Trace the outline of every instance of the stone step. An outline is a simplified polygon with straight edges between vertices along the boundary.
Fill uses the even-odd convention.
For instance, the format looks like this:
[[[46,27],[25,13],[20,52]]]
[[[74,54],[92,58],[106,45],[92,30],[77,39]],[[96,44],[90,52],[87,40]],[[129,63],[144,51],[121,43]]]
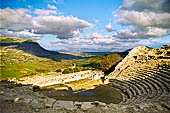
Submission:
[[[124,87],[123,91],[124,89],[125,93],[126,91],[128,95],[129,93],[129,97],[132,98],[134,95],[135,93],[133,88],[132,90],[132,87],[128,84],[126,82],[118,81],[114,81],[114,83],[119,84],[121,86],[120,89],[123,85]],[[130,91],[127,91],[128,90]]]
[[[137,83],[135,81],[129,80],[131,81],[126,81],[129,83],[133,85],[137,91],[137,95],[143,95],[143,91],[144,91],[143,87],[142,87]]]
[[[155,71],[151,70],[148,70],[154,74],[150,76],[153,76],[157,77],[155,76],[160,77],[163,79],[168,82],[170,82],[170,79],[165,78],[162,76],[161,75],[165,75],[166,76],[165,74],[157,71],[155,74]],[[162,74],[160,75],[158,74]]]
[[[166,76],[166,77],[170,79],[170,71],[164,70],[160,70],[162,71],[158,71],[160,72]]]
[[[123,84],[124,85],[120,84],[121,83],[115,80],[111,82],[111,86],[115,88],[119,89],[119,92],[120,90],[123,95],[123,101],[119,104],[122,104],[132,97],[132,93],[130,92],[133,92],[129,90],[129,85],[127,88],[127,86]]]
[[[112,81],[113,88],[114,87],[118,88],[122,90],[124,91],[122,91],[124,95],[128,95],[123,97],[128,97],[125,99],[124,100],[121,104],[129,104],[131,101],[133,97],[134,100],[136,93],[135,91],[128,83],[119,81],[117,80],[116,80]]]
[[[169,88],[162,82],[157,78],[152,78],[155,80],[159,81],[159,85],[160,84],[162,88],[162,92],[160,96],[159,98],[158,96],[158,100],[162,98],[167,95],[169,95]]]
[[[141,87],[137,82],[129,81],[128,82],[132,84],[135,89],[137,94],[136,97],[137,98],[134,98],[131,102],[131,104],[135,104],[141,100],[142,98],[143,100],[143,92],[144,94],[143,90],[145,89],[141,88]]]
[[[150,96],[147,98],[153,98],[157,96],[157,87],[156,89],[157,85],[156,87],[153,82],[147,79],[144,79],[140,82],[143,82],[149,86],[150,90],[149,94],[150,92]],[[138,79],[140,78],[140,76],[137,78],[135,79]]]
[[[115,87],[119,89],[125,90],[130,87],[128,86],[127,85],[122,83],[122,82],[115,79],[112,80],[108,80],[111,82],[112,87]]]
[[[170,75],[168,75],[165,73],[161,71],[160,71],[155,74],[158,74],[169,80],[170,80]]]
[[[157,79],[158,80],[164,85],[166,89],[170,92],[170,88],[169,90],[170,85],[170,81],[167,82],[167,81],[162,78],[164,77],[159,76],[155,76],[157,75],[153,76],[153,79]]]
[[[133,92],[133,97],[127,102],[126,103],[130,104],[131,103],[137,99],[139,95],[141,95],[140,91],[139,91],[138,87],[135,87],[137,86],[132,83],[128,82],[126,82],[131,88]]]
[[[166,87],[162,85],[162,83],[156,79],[154,79],[150,77],[148,77],[148,80],[153,81],[154,84],[157,89],[157,97],[156,95],[155,99],[159,99],[159,96],[160,98],[163,94],[166,95],[167,94]]]
[[[156,68],[143,68],[141,70],[146,71],[155,70],[153,71],[158,71],[158,69]]]
[[[139,88],[140,94],[139,93],[138,97],[134,102],[134,103],[138,103],[142,102],[142,100],[146,98],[148,95],[149,97],[148,92],[150,91],[147,91],[148,87],[148,86],[145,85],[147,84],[144,84],[140,81],[136,79],[137,80],[131,80],[128,82],[134,83],[135,86]]]
[[[141,75],[144,76],[151,78],[155,78],[153,79],[158,81],[157,82],[161,85],[164,84],[164,86],[170,86],[165,82],[167,81],[164,81],[161,79],[157,77],[156,78],[154,73],[152,76],[145,74]],[[161,82],[161,83],[160,84],[160,82]],[[166,87],[165,88],[166,90]]]
[[[163,95],[164,94],[166,94],[166,89],[165,91],[166,87],[164,87],[161,83],[161,82],[156,79],[154,79],[150,77],[148,78],[152,81],[154,81],[156,87],[157,86],[160,88],[156,90],[158,91],[158,93],[157,97],[154,97],[157,99]]]
[[[165,88],[166,90],[170,92],[170,81],[169,83],[158,77],[154,77],[153,79],[155,79],[156,81],[156,79],[160,81]]]
[[[154,74],[155,76],[156,73],[160,74],[164,76],[166,76],[166,78],[168,78],[167,75],[158,71],[155,72],[155,70],[151,70],[147,71],[150,72]],[[169,81],[170,81],[170,79],[166,79]]]
[[[151,98],[155,96],[157,95],[155,93],[153,93],[154,88],[155,89],[149,82],[144,80],[145,79],[135,78],[135,81],[138,81],[138,85],[139,83],[143,84],[144,88],[146,88],[147,92],[146,90],[147,96],[143,97],[142,101],[144,101],[149,98]],[[154,96],[152,95],[154,94]]]

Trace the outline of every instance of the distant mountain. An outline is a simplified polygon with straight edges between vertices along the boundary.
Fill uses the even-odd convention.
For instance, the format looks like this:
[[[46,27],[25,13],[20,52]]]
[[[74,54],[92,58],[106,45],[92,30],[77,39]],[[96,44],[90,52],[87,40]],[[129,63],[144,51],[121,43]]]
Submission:
[[[69,67],[72,66],[71,64],[62,62],[55,62],[57,61],[61,61],[61,59],[74,59],[79,58],[81,57],[72,56],[74,55],[61,54],[58,52],[49,51],[43,48],[37,43],[33,40],[27,39],[23,39],[12,37],[5,37],[1,36],[0,39],[0,51],[1,49],[0,56],[0,80],[11,78],[19,78],[25,76],[29,76],[42,74],[46,74],[50,72],[54,72],[55,73],[57,69],[64,69]]]
[[[58,52],[54,51],[50,51],[43,48],[36,42],[33,40],[27,39],[23,39],[12,37],[2,37],[1,35],[0,40],[1,38],[0,43],[0,45],[1,47],[10,46],[10,48],[18,49],[19,50],[23,50],[23,51],[34,55],[40,57],[51,59],[55,61],[60,61],[62,59],[78,59],[82,57],[78,56],[70,55],[66,54],[62,54]]]

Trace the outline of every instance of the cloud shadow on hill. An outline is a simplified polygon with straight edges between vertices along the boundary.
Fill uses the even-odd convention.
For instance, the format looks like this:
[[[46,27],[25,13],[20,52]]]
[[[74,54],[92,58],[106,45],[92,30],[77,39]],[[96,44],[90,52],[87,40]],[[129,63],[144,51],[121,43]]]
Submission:
[[[0,43],[0,45],[1,47],[6,46],[13,46],[10,48],[12,48],[24,51],[24,52],[29,53],[31,54],[39,57],[46,58],[56,61],[61,61],[61,59],[81,59],[85,57],[76,56],[67,54],[63,54],[58,52],[52,51],[47,50],[41,47],[38,43],[34,42],[26,42],[18,43],[20,42],[15,42],[13,43]]]

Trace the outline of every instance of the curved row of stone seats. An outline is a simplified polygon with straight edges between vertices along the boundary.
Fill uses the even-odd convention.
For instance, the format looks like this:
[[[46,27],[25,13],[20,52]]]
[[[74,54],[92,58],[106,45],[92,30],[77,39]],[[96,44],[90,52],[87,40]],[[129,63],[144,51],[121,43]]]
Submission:
[[[144,82],[140,82],[142,81],[137,79],[133,79],[127,82],[133,82],[137,84],[135,85],[139,85],[137,86],[141,87],[142,91],[142,95],[140,95],[140,97],[136,100],[133,102],[139,103],[143,101],[150,96],[150,92],[151,92],[149,88],[149,84],[148,86],[146,82],[145,84],[145,80]]]
[[[169,73],[169,68],[168,66],[164,66],[164,69],[160,69],[163,70],[158,72],[156,68],[145,68],[141,69],[141,71],[136,72],[130,76],[128,77],[133,78],[128,80],[130,81],[123,82],[119,85],[122,85],[127,84],[124,86],[129,86],[125,88],[129,88],[131,89],[127,94],[130,96],[126,96],[131,98],[126,99],[121,103],[124,104],[129,104],[136,103],[149,100],[163,100],[168,98],[170,94],[170,79],[168,79],[170,76],[168,75]],[[122,88],[120,87],[119,87],[120,89]],[[164,70],[165,69],[167,70]]]
[[[128,82],[124,82],[128,85],[129,85],[133,92],[132,91],[133,95],[130,99],[123,103],[126,104],[133,103],[133,101],[134,101],[139,97],[137,96],[141,95],[139,89],[135,86],[137,85],[134,85]]]
[[[139,73],[142,72],[149,73],[149,72],[154,74],[150,75],[153,76],[153,75],[163,79],[164,80],[168,82],[169,80],[170,82],[170,75],[168,75],[160,71],[155,71],[155,69],[151,70],[147,70],[143,69],[145,70],[139,71]]]
[[[114,78],[115,80],[113,81],[116,87],[117,84],[117,88],[121,90],[122,86],[124,86],[124,90],[123,88],[122,93],[123,94],[125,98],[123,102],[120,103],[123,104],[133,104],[143,102],[151,102],[149,101],[155,102],[167,100],[170,101],[170,57],[168,57],[166,53],[170,51],[169,47],[168,49],[161,48],[163,49],[149,49],[145,47],[136,47],[127,55],[125,59],[123,59],[121,63],[118,64],[115,69],[112,73],[108,75],[108,79]],[[114,81],[118,80],[120,82],[114,82]]]
[[[145,97],[142,97],[143,94],[141,94],[143,93],[139,94],[140,92],[138,88],[137,90],[137,86],[131,86],[133,85],[128,82],[119,82],[121,81],[117,82],[116,79],[113,84],[115,84],[114,87],[115,85],[120,87],[116,87],[120,89],[123,87],[121,86],[127,86],[123,89],[128,91],[125,91],[122,93],[127,92],[127,96],[124,97],[130,97],[125,99],[124,100],[121,104],[132,104],[138,102],[137,100],[139,100],[139,101]],[[144,83],[149,85],[147,87],[145,84],[145,90],[146,88],[147,92],[143,91],[144,94],[145,92],[145,96],[147,93],[148,96],[152,94],[149,93],[152,93],[151,90],[147,91],[149,90],[147,89],[151,89],[149,88],[153,86],[149,86],[151,85],[147,83],[149,82],[145,82]],[[128,88],[131,90],[126,89]],[[137,95],[138,94],[140,95]]]
[[[169,84],[161,79],[156,77],[154,77],[154,74],[151,77],[148,78],[152,81],[154,81],[155,83],[156,84],[159,85],[159,87],[162,87],[158,89],[158,91],[162,90],[162,92],[161,92],[162,94],[168,94],[169,91],[169,88],[168,87],[169,87]],[[148,76],[147,74],[143,73],[140,76]],[[163,92],[163,93],[162,92]]]
[[[160,72],[156,72],[158,73],[154,73],[151,75],[147,75],[144,73],[142,73],[149,77],[155,77],[153,78],[159,81],[163,84],[168,87],[170,84],[170,79],[168,79],[161,75],[163,74]],[[150,72],[152,71],[151,69]]]
[[[123,95],[123,101],[120,103],[125,104],[129,104],[126,102],[130,101],[131,101],[131,100],[134,96],[136,92],[135,91],[132,87],[128,86],[130,85],[124,82],[122,82],[118,80],[114,79],[110,79],[109,81],[111,82],[111,86],[116,88],[120,90]]]
[[[141,73],[146,75],[146,76],[153,77],[153,76],[157,79],[158,79],[164,83],[165,84],[167,85],[165,86],[169,86],[170,84],[170,75],[167,74],[169,73],[166,74],[160,71],[158,72],[159,71],[156,72],[152,70],[146,72],[145,73],[143,72]],[[152,74],[147,74],[147,76],[146,73],[150,73]],[[165,71],[164,70],[164,72],[165,72]],[[166,70],[166,72],[167,72],[167,71]]]
[[[150,77],[150,78],[147,79],[150,81],[152,81],[153,84],[156,88],[157,96],[153,97],[156,99],[157,99],[164,93],[162,92],[166,92],[164,90],[165,86],[163,89],[163,85],[160,85],[162,84],[158,81]]]
[[[148,80],[140,80],[142,79],[136,78],[137,81],[139,79],[140,83],[142,82],[143,83],[146,85],[147,85],[147,92],[148,94],[145,98],[145,95],[143,95],[139,98],[144,98],[141,100],[145,101],[147,99],[152,99],[157,96],[158,96],[157,89],[158,86],[156,85],[152,82]],[[127,103],[127,104],[131,104],[132,102],[135,103],[141,102],[137,100],[139,99],[135,100],[134,102],[132,101],[131,103]],[[126,104],[126,103],[125,102],[125,104]]]
[[[143,94],[141,94],[141,92],[139,93],[140,90],[135,88],[135,90],[138,90],[137,92],[138,92],[138,94],[140,94],[140,95],[138,95],[139,97],[138,99],[140,100],[139,98],[142,98],[142,97],[140,97],[140,95],[145,95],[152,92],[147,90],[147,92],[146,91],[143,91]],[[151,87],[152,89],[154,89],[153,87],[150,86],[150,84],[148,84],[149,83],[144,81],[144,85],[143,86],[144,86],[144,88],[140,88],[140,89],[144,89],[145,88],[145,89],[147,89]],[[141,80],[143,80],[143,78],[140,77],[140,79],[138,78],[137,79],[139,79],[138,83],[133,82],[133,85],[136,85],[137,88],[137,84],[139,84],[141,82]],[[140,85],[138,85],[138,87],[140,87]],[[134,77],[133,75],[132,77]],[[129,83],[130,81],[128,81]],[[134,87],[134,86],[133,86]]]
[[[144,79],[142,80],[141,81],[148,85],[150,90],[150,94],[148,98],[153,98],[157,96],[158,95],[156,90],[158,89],[158,86],[154,84],[155,83],[147,79]],[[137,77],[139,78],[135,78],[137,79],[141,78],[142,79],[141,77]]]
[[[137,103],[135,102],[138,101],[142,99],[142,96],[144,92],[143,90],[145,89],[142,89],[138,84],[137,86],[136,82],[128,81],[125,82],[130,85],[132,88],[133,86],[133,88],[136,93],[135,92],[135,97],[130,100],[129,100],[124,104],[128,103],[127,104]]]

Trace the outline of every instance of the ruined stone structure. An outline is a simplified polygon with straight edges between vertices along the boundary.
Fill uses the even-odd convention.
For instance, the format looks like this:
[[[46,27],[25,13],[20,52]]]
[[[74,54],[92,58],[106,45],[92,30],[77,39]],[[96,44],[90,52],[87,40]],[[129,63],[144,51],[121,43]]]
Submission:
[[[108,104],[97,101],[90,102],[70,101],[60,100],[49,97],[43,94],[39,91],[37,91],[35,86],[29,85],[18,84],[14,82],[4,81],[0,81],[0,109],[1,113],[170,113],[170,46],[165,46],[159,49],[149,49],[143,46],[137,47],[132,50],[127,57],[120,62],[112,73],[109,74],[104,82],[112,88],[114,87],[120,91],[123,96],[123,101],[119,104],[114,104],[112,103]],[[91,74],[93,75],[97,75],[97,79],[102,74],[96,73]],[[64,94],[64,92],[57,94],[63,96]],[[95,76],[91,76],[89,77],[95,78]],[[52,89],[49,93],[53,93]],[[58,79],[56,78],[52,78],[53,80]]]
[[[107,80],[105,81],[109,82],[108,86],[109,85],[116,88],[120,90],[124,97],[123,101],[120,103],[126,105],[147,102],[166,102],[170,105],[170,45],[166,45],[159,49],[147,49],[149,48],[143,46],[139,46],[130,51],[128,55],[117,65],[114,71],[107,76]]]

